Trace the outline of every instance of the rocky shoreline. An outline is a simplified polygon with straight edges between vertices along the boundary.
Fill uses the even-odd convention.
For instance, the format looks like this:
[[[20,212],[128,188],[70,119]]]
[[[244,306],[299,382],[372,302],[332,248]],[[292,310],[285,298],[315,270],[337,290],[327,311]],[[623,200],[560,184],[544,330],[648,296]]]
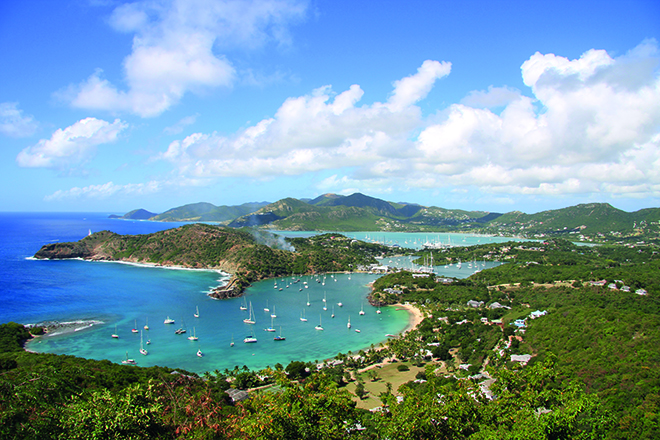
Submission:
[[[213,288],[207,295],[213,299],[220,300],[240,297],[244,293],[245,289],[237,285],[237,278],[232,277],[227,285],[219,287]]]

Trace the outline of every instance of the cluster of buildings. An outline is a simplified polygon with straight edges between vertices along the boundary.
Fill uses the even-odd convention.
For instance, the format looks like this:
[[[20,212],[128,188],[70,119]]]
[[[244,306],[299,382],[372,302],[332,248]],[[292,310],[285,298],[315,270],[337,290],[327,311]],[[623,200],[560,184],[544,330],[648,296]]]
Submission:
[[[611,290],[615,290],[623,292],[630,292],[633,290],[628,286],[621,280],[615,280],[609,284],[607,280],[603,279],[598,281],[590,281],[589,285],[596,287],[606,287]],[[641,296],[645,296],[649,293],[645,289],[639,288],[633,292]]]

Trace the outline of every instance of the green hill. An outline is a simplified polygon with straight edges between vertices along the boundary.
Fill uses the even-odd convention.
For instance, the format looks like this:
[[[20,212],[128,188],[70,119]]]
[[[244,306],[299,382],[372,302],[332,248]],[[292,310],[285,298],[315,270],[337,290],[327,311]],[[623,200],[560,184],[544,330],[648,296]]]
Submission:
[[[201,202],[173,208],[161,214],[152,216],[149,220],[156,221],[195,221],[224,222],[229,221],[241,216],[254,212],[266,204],[266,202],[255,202],[232,206],[216,206],[210,203]]]
[[[110,215],[109,218],[125,219],[138,220],[147,220],[153,217],[157,216],[157,214],[148,211],[143,209],[137,209],[127,213],[122,216]]]
[[[179,267],[220,269],[233,275],[229,285],[232,292],[229,296],[235,296],[253,281],[287,275],[352,270],[360,265],[377,264],[375,256],[390,255],[396,251],[386,246],[367,245],[340,235],[327,236],[321,235],[308,238],[288,240],[287,250],[262,244],[269,241],[259,234],[258,239],[247,231],[205,224],[189,224],[181,227],[144,235],[119,235],[109,231],[97,232],[76,242],[46,244],[33,256],[38,259],[60,259],[79,258],[89,260],[121,261]],[[278,239],[269,242],[279,243]]]
[[[251,227],[286,230],[302,230],[424,232],[463,232],[534,238],[556,236],[585,241],[660,241],[660,208],[651,208],[630,213],[617,209],[606,203],[591,203],[531,214],[515,211],[504,214],[484,211],[473,211],[427,206],[403,202],[390,202],[358,193],[347,196],[332,194],[324,194],[316,198],[301,200],[288,197],[273,203],[250,203],[234,206],[218,206],[208,203],[198,203],[181,206],[148,218],[154,221],[187,221],[220,222],[234,228]],[[139,211],[143,219],[145,210],[137,210],[125,215],[136,219]]]
[[[507,234],[519,234],[527,236],[560,236],[587,237],[592,240],[613,239],[624,239],[635,240],[640,239],[657,240],[660,232],[658,224],[660,220],[660,209],[652,208],[630,213],[617,209],[606,203],[591,203],[578,205],[566,208],[545,211],[534,214],[525,214],[517,211],[505,214],[487,224],[486,231]]]
[[[421,205],[405,203],[392,203],[358,193],[347,196],[331,194],[325,194],[307,202],[292,198],[287,198],[263,207],[255,213],[240,217],[228,224],[232,227],[241,227],[245,226],[262,227],[285,230],[322,230],[345,231],[376,230],[407,231],[420,231],[449,230],[461,224],[479,222],[481,218],[493,214],[486,212],[455,211],[438,208],[427,208]],[[500,214],[494,214],[495,218]]]

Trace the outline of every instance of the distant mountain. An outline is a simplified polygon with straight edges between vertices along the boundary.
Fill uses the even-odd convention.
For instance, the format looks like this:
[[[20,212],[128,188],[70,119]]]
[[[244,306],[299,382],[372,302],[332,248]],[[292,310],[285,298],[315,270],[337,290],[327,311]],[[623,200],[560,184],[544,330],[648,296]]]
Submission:
[[[575,234],[593,237],[612,236],[610,237],[638,236],[652,234],[658,235],[660,218],[660,208],[652,208],[630,213],[617,209],[606,203],[589,203],[553,210],[544,211],[534,214],[527,214],[517,211],[507,213],[492,221],[488,222],[488,228],[511,233],[524,232],[525,235],[554,235]]]
[[[199,221],[203,215],[206,215],[218,207],[210,203],[201,202],[199,203],[189,204],[171,209],[152,218],[153,221]]]
[[[328,193],[311,199],[286,198],[273,203],[248,203],[236,206],[218,206],[208,203],[197,203],[171,209],[162,214],[145,217],[152,213],[142,210],[131,211],[121,218],[146,218],[156,221],[195,221],[222,222],[234,228],[253,227],[287,230],[346,231],[470,232],[486,234],[540,238],[550,236],[564,236],[589,241],[607,241],[623,239],[630,241],[645,239],[660,241],[660,208],[650,208],[631,213],[620,210],[604,203],[591,203],[531,214],[515,211],[504,214],[482,211],[472,211],[449,209],[403,202],[394,203],[358,193],[347,196]]]
[[[143,209],[137,209],[127,213],[122,216],[110,215],[109,218],[125,219],[140,220],[147,220],[157,215],[157,214],[148,211]]]
[[[534,214],[526,214],[519,212],[511,212],[500,217],[496,223],[514,223],[524,224],[527,229],[534,229],[540,231],[548,231],[580,228],[595,231],[605,231],[626,228],[632,229],[632,222],[628,219],[629,214],[624,211],[617,209],[606,203],[593,203],[591,204],[582,204],[571,207],[545,211]]]
[[[485,212],[474,212],[443,210],[439,208],[426,208],[418,204],[400,203],[393,203],[358,193],[348,196],[325,194],[307,202],[292,198],[287,198],[265,206],[256,212],[236,219],[228,225],[232,227],[264,227],[287,230],[321,230],[344,231],[386,230],[395,231],[429,231],[450,228],[466,222],[475,222],[486,216],[493,218],[499,215]]]
[[[355,193],[349,196],[334,199],[327,204],[329,206],[345,206],[363,208],[372,208],[372,212],[390,216],[410,216],[403,213],[391,203],[359,193]],[[420,208],[417,205],[415,212]]]
[[[335,200],[340,198],[344,198],[345,196],[338,195],[336,194],[328,193],[320,196],[308,202],[309,204],[318,206],[322,206],[330,203]]]
[[[256,211],[262,207],[268,204],[268,202],[255,202],[234,206],[216,206],[210,203],[201,202],[177,207],[160,214],[154,214],[143,210],[136,210],[119,217],[113,218],[138,218],[136,217],[127,217],[139,211],[142,211],[140,219],[147,219],[153,221],[160,221],[179,222],[190,221],[213,222],[227,222],[239,217]]]
[[[333,194],[324,194],[308,203],[318,206],[344,206],[364,208],[373,208],[372,212],[377,212],[385,215],[411,217],[423,207],[421,205],[400,203],[396,204],[372,197],[359,193],[355,193],[349,196],[344,196]]]
[[[306,202],[292,198],[286,198],[274,203],[269,204],[252,213],[245,215],[239,217],[230,222],[228,226],[237,228],[240,227],[257,227],[267,225],[279,220],[301,212],[308,212],[315,209]]]

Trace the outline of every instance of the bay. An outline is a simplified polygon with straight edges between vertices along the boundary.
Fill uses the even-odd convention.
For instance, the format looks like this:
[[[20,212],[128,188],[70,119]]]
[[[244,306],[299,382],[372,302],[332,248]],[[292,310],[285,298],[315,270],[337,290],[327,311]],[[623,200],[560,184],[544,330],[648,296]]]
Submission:
[[[292,360],[308,361],[326,359],[340,352],[356,351],[385,340],[387,334],[395,334],[405,329],[409,321],[407,312],[385,307],[380,315],[367,303],[368,285],[377,276],[369,274],[329,274],[324,284],[305,277],[294,286],[303,286],[307,280],[308,289],[292,286],[275,289],[273,280],[255,283],[244,296],[256,309],[257,323],[251,326],[242,323],[247,314],[239,309],[243,299],[219,301],[211,299],[205,293],[223,282],[227,274],[210,271],[166,269],[114,263],[73,260],[47,261],[31,259],[44,243],[78,241],[90,232],[109,230],[121,234],[144,234],[178,226],[182,224],[109,219],[102,213],[0,213],[0,322],[40,323],[44,321],[66,323],[61,329],[27,344],[29,350],[120,362],[127,356],[136,360],[140,366],[162,365],[200,373],[245,365],[251,368],[260,368],[278,363],[287,364]],[[266,332],[262,329],[271,326],[270,312],[264,312],[267,302],[277,315],[272,324],[278,332]],[[140,334],[130,331],[135,327],[142,332],[142,338],[149,353],[146,357],[139,354]],[[243,340],[248,334],[257,336],[257,344],[244,344]],[[187,330],[185,335],[175,335],[173,331],[184,324]],[[272,339],[281,329],[285,341],[277,342]],[[177,321],[174,326],[162,323],[169,316]],[[199,340],[191,341],[186,338],[194,331]],[[347,329],[349,314],[353,321],[353,329]],[[308,322],[299,321],[304,309]],[[324,330],[314,330],[321,320]],[[326,298],[327,310],[323,310],[323,294]],[[200,358],[196,354],[200,348],[205,355]],[[111,338],[116,328],[119,339]],[[149,331],[142,329],[148,321]],[[358,315],[363,306],[366,314]],[[334,304],[335,318],[331,317]],[[196,307],[200,316],[195,318]]]
[[[242,323],[248,313],[239,309],[244,299],[214,300],[206,295],[209,290],[223,283],[228,275],[214,271],[168,269],[115,263],[74,260],[46,261],[31,258],[45,243],[78,241],[90,232],[108,230],[121,234],[145,234],[179,226],[185,223],[171,223],[109,219],[106,213],[0,213],[0,322],[14,321],[26,324],[57,321],[66,325],[27,344],[29,350],[120,362],[128,356],[143,366],[161,365],[200,373],[245,365],[253,369],[288,363],[293,360],[313,361],[330,358],[340,352],[357,351],[386,340],[386,334],[397,334],[408,326],[409,314],[390,306],[382,308],[380,314],[365,300],[376,274],[328,274],[324,280],[303,276],[297,283],[291,278],[258,282],[248,289],[244,298],[255,309],[256,325]],[[399,245],[403,247],[421,247],[422,243],[449,240],[456,244],[489,240],[509,240],[499,237],[486,237],[457,234],[415,234],[362,232],[344,234],[353,238]],[[286,236],[311,236],[317,232],[280,232]],[[259,342],[253,344],[242,343],[247,335],[255,336]],[[139,354],[141,336],[149,355]],[[188,332],[178,336],[173,331],[183,326]],[[163,324],[167,316],[177,321],[174,325]],[[287,340],[277,342],[272,339],[281,333]],[[465,277],[471,273],[464,271],[451,276]],[[187,338],[193,333],[200,339],[192,341]],[[313,329],[320,322],[325,330]],[[263,331],[272,325],[276,332]],[[350,316],[352,329],[346,328]],[[307,322],[299,320],[304,312]],[[204,357],[195,355],[200,348]],[[116,331],[119,338],[110,337]],[[199,318],[193,316],[198,308]]]

